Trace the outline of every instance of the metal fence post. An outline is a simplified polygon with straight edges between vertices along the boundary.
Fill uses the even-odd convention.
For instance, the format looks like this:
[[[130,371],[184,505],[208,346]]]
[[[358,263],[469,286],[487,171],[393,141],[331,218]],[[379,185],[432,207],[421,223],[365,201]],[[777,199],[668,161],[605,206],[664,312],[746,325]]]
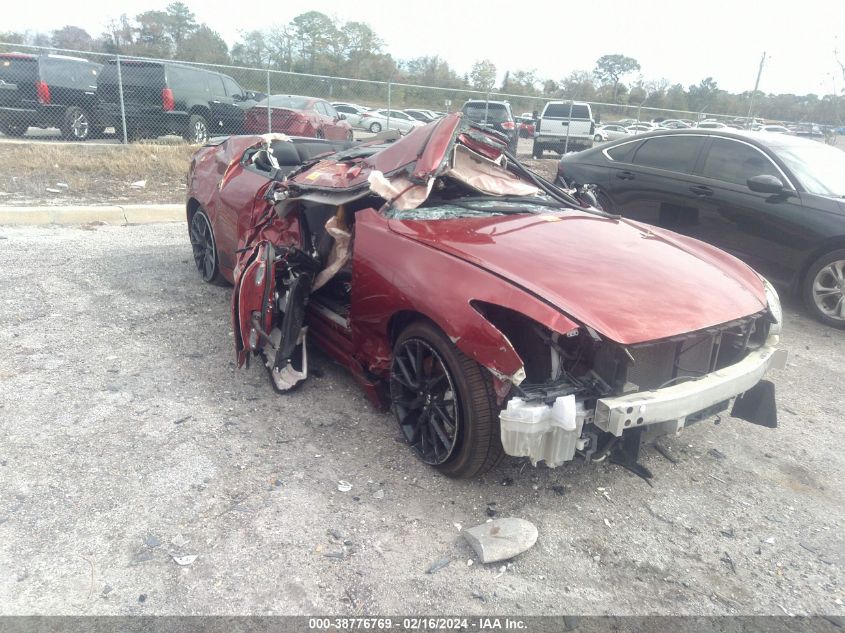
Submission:
[[[391,106],[392,108],[391,99],[391,90],[392,86],[391,81],[392,77],[389,77],[387,87],[388,87],[387,102],[387,129],[390,130]]]
[[[267,104],[267,117],[268,133],[272,133],[271,112],[270,98],[271,86],[270,71],[269,66],[266,73]]]
[[[574,104],[572,100],[570,100],[569,117],[568,116],[567,131],[565,141],[564,154],[568,153],[568,146],[570,131],[572,116],[573,106]]]
[[[123,144],[128,144],[128,138],[126,122],[125,106],[123,88],[120,56],[118,54],[116,57],[117,72],[120,106],[122,130]]]

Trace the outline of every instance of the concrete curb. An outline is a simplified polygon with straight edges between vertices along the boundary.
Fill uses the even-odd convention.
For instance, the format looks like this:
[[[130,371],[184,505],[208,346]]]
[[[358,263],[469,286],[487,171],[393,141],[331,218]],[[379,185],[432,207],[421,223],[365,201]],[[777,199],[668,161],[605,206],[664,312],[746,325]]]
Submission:
[[[97,222],[113,225],[142,224],[186,221],[185,205],[179,204],[159,204],[157,205],[131,205],[119,206],[115,205],[52,207],[46,206],[20,207],[0,207],[0,225],[73,225]]]

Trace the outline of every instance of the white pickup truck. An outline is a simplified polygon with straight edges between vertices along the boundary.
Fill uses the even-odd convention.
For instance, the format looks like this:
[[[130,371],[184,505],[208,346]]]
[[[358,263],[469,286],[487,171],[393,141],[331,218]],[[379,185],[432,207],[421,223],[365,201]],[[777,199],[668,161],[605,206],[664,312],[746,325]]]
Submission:
[[[550,101],[545,106],[536,129],[532,154],[534,158],[542,158],[545,150],[552,150],[562,155],[566,151],[580,150],[592,147],[595,128],[590,105],[584,102]]]

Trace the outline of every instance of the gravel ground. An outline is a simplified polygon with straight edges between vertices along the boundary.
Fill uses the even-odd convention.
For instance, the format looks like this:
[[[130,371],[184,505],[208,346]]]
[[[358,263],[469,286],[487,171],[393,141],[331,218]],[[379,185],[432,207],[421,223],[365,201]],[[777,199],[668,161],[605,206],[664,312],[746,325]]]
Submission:
[[[202,285],[194,271],[183,224],[124,227],[60,228],[0,228],[0,550],[0,610],[4,614],[387,614],[391,613],[630,614],[845,614],[841,419],[845,333],[823,328],[787,301],[785,345],[792,353],[788,369],[775,373],[782,426],[772,431],[729,418],[700,424],[661,442],[677,464],[648,447],[642,462],[655,473],[653,487],[618,466],[577,462],[552,471],[511,458],[486,476],[472,481],[449,481],[416,460],[402,442],[392,417],[371,409],[349,375],[315,352],[311,357],[318,372],[294,395],[275,396],[262,369],[235,370],[229,320],[229,288]],[[538,544],[505,567],[477,563],[458,529],[482,523],[492,514],[530,519],[540,530]],[[443,557],[452,562],[431,574],[425,571]],[[337,491],[338,479],[353,483],[351,492]]]

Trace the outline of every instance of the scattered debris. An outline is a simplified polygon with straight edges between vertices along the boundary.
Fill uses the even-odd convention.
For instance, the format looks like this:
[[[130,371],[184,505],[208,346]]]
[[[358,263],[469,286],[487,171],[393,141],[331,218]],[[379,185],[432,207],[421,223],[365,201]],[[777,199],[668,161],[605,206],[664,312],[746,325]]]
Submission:
[[[736,567],[734,562],[730,556],[728,552],[724,552],[724,554],[720,560],[723,562],[727,563],[730,567],[733,573],[736,574]]]
[[[812,553],[818,553],[818,549],[804,542],[799,542],[799,545],[806,550]]]
[[[343,537],[341,532],[333,528],[331,528],[327,530],[327,532],[330,536],[336,540],[340,541],[344,538]]]
[[[773,537],[769,537],[765,539],[764,538],[763,543],[770,544],[770,545],[775,544],[775,538]]]
[[[198,557],[198,555],[189,555],[181,556],[171,555],[173,560],[177,565],[184,566],[188,566],[192,564]]]
[[[377,499],[383,499],[385,495],[385,493],[383,489],[381,489],[374,492],[373,497]]]
[[[55,186],[61,189],[68,189],[69,187],[70,186],[66,183],[62,182],[57,182]]]
[[[773,603],[777,606],[788,616],[790,617],[794,617],[794,614],[790,612],[782,605],[778,603]]]
[[[180,548],[185,546],[191,541],[179,533],[171,540],[171,544],[175,547]]]
[[[106,584],[103,588],[101,594],[101,595],[106,596],[110,593],[111,593],[113,589],[110,585]]]
[[[192,414],[179,419],[174,421],[174,424],[177,425],[181,424],[193,418]]]
[[[655,442],[654,447],[656,451],[669,461],[674,464],[678,464],[679,460],[669,453],[669,449],[664,447]]]
[[[501,566],[499,567],[498,572],[494,577],[494,578],[498,578],[502,576],[506,572],[507,568],[506,564]]]
[[[720,460],[726,458],[726,455],[720,451],[716,448],[712,448],[708,450],[708,454],[716,459]]]
[[[326,557],[335,559],[339,560],[343,560],[347,557],[344,551],[340,551],[338,552],[329,552],[322,554]]]
[[[140,563],[148,561],[154,559],[154,554],[150,550],[146,549],[139,552],[135,555],[133,559],[133,563]]]
[[[464,530],[462,533],[483,563],[495,562],[509,559],[531,548],[536,542],[538,535],[537,528],[528,521],[516,518],[501,518]]]
[[[553,491],[560,496],[564,496],[565,492],[565,486],[559,484],[555,484],[551,486],[551,490]]]
[[[480,601],[485,604],[486,600],[486,599],[484,595],[480,593],[476,592],[472,592],[471,594],[472,598]]]
[[[487,516],[492,518],[496,516],[499,512],[492,506],[495,506],[497,502],[487,503],[486,511],[485,512]]]
[[[450,564],[452,560],[450,557],[445,557],[437,560],[432,563],[428,568],[425,573],[429,574],[433,574]]]
[[[462,529],[462,525],[459,523],[453,523],[454,527],[460,532]]]
[[[145,180],[141,180],[130,183],[130,187],[134,189],[138,189],[143,188],[146,186],[147,181]]]
[[[720,534],[721,534],[726,537],[731,538],[735,538],[735,533],[734,529],[731,527],[725,530],[720,530]]]
[[[512,486],[514,482],[514,479],[510,477],[506,477],[502,480],[501,485],[504,486]]]
[[[344,480],[340,480],[337,484],[338,491],[343,492],[349,492],[354,486],[349,482]]]
[[[145,603],[147,599],[147,595],[145,594],[140,594],[138,598],[138,602],[141,603]]]
[[[727,484],[728,482],[714,475],[710,474],[708,474],[709,477],[715,480],[721,482],[719,483]]]
[[[51,193],[62,193],[62,190],[54,188],[48,188],[50,187],[46,188],[45,187],[45,191]]]
[[[160,546],[161,542],[159,538],[155,534],[149,533],[146,537],[144,541],[145,545],[150,548],[154,548]]]

